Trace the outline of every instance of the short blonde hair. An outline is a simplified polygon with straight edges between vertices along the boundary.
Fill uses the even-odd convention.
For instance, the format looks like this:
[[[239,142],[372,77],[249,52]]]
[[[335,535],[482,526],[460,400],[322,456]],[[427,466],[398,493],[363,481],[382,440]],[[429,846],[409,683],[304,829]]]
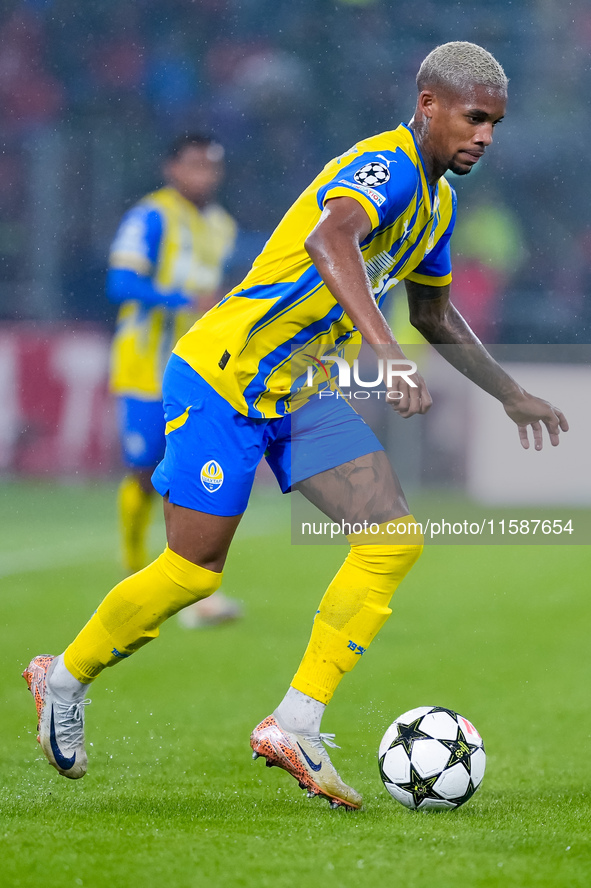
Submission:
[[[420,67],[416,80],[419,91],[440,85],[449,87],[457,91],[461,91],[475,84],[483,85],[507,92],[508,79],[501,65],[487,50],[476,44],[460,41],[452,41],[438,46],[427,55]]]

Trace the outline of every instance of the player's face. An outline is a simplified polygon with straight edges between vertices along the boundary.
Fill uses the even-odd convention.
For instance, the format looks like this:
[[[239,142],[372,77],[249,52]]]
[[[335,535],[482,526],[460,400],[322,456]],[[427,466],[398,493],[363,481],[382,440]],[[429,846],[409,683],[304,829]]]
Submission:
[[[435,96],[430,108],[431,115],[429,125],[429,145],[432,156],[439,168],[448,169],[457,175],[467,175],[483,155],[493,140],[493,128],[501,121],[505,113],[507,98],[506,92],[481,85],[475,85],[462,95],[455,93],[443,93]]]
[[[222,149],[216,144],[209,146],[187,145],[177,156],[166,163],[165,172],[167,181],[186,198],[197,205],[206,205],[214,195],[223,177]]]

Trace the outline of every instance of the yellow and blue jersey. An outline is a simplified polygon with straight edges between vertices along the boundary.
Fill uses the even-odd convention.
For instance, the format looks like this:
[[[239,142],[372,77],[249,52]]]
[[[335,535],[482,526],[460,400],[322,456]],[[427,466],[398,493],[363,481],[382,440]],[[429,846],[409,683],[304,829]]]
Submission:
[[[111,366],[111,389],[115,394],[146,400],[160,400],[163,371],[174,344],[194,323],[198,315],[192,307],[197,296],[210,294],[218,289],[222,280],[224,263],[234,244],[236,229],[234,221],[223,208],[214,203],[200,210],[173,188],[166,187],[149,194],[124,216],[110,250],[107,287],[110,298],[121,303],[112,349]]]
[[[295,398],[303,386],[312,355],[337,354],[361,342],[360,334],[320,277],[305,248],[304,241],[317,223],[327,200],[340,196],[352,197],[366,209],[373,229],[360,246],[376,303],[380,306],[388,290],[403,278],[438,288],[451,282],[450,238],[455,221],[456,195],[446,179],[441,178],[432,189],[429,185],[423,161],[411,130],[403,125],[360,142],[346,153],[330,161],[284,216],[243,282],[197,322],[175,347],[174,353],[183,359],[241,414],[257,418],[273,418],[290,413],[301,402]]]

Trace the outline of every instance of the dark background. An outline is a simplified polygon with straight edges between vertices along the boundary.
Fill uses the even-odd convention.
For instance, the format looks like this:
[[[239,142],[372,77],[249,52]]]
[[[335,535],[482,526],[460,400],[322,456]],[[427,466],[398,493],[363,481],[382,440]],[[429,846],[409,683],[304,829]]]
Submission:
[[[153,0],[3,0],[0,19],[0,320],[111,321],[112,310],[103,294],[106,254],[122,211],[160,182],[160,155],[170,139],[183,130],[203,129],[215,133],[227,149],[227,177],[221,198],[242,229],[233,275],[245,269],[285,210],[325,162],[359,139],[409,120],[414,108],[416,71],[423,57],[438,43],[461,38],[482,44],[499,58],[511,80],[508,114],[481,169],[454,183],[459,195],[459,221],[454,243],[454,298],[483,339],[489,342],[591,342],[591,257],[590,172],[588,163],[591,14],[589,0],[550,0],[395,3],[378,0],[352,3],[323,0]]]

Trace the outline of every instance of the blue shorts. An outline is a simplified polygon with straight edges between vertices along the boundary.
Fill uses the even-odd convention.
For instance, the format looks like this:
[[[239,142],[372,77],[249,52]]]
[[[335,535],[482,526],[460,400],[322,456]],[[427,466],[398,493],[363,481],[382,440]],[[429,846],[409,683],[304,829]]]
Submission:
[[[168,363],[163,380],[164,409],[167,428],[165,457],[152,475],[153,486],[163,496],[168,495],[171,503],[222,517],[238,515],[245,511],[259,462],[265,457],[285,494],[298,482],[366,454],[384,449],[376,436],[345,399],[334,397],[315,398],[289,416],[270,419],[249,418],[238,412],[182,359],[173,354]]]
[[[154,469],[163,458],[165,450],[165,428],[164,413],[162,401],[145,401],[130,397],[119,397],[117,401],[118,411],[118,422],[123,461],[127,467],[139,469]]]

